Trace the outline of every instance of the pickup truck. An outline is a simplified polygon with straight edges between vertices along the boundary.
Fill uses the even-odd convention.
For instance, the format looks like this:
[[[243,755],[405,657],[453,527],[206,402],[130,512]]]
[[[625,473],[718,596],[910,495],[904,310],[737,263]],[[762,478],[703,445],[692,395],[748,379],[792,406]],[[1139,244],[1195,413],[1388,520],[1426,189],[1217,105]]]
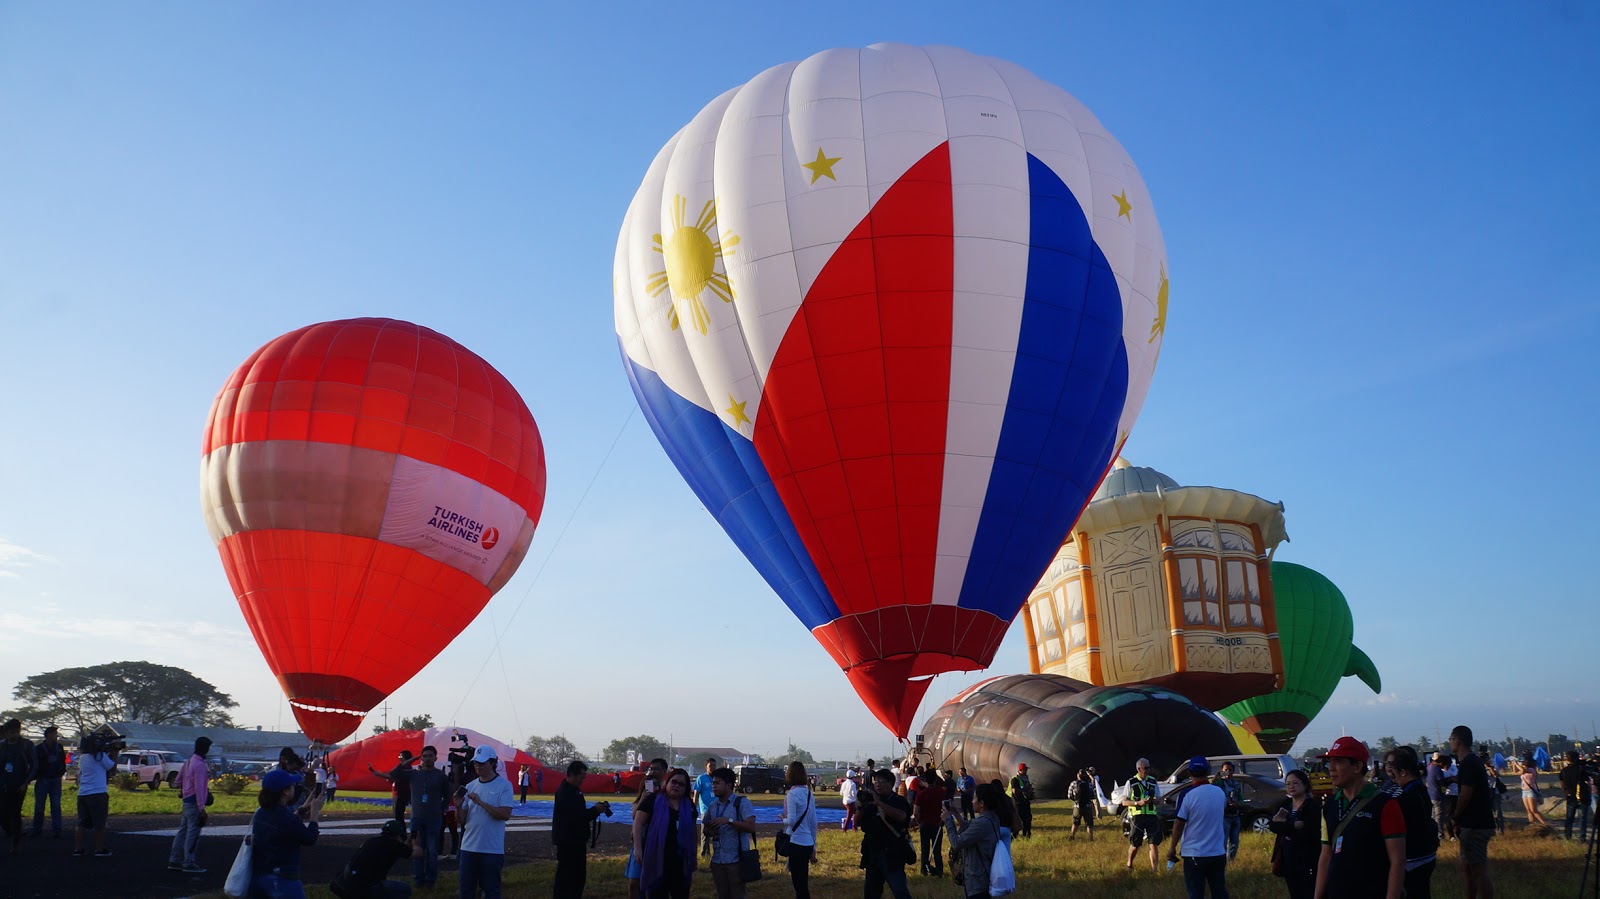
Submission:
[[[141,782],[147,784],[152,791],[157,790],[162,783],[166,783],[170,788],[176,786],[177,779],[185,759],[181,758],[178,753],[166,751],[127,749],[118,754],[117,765],[117,772],[134,774]]]

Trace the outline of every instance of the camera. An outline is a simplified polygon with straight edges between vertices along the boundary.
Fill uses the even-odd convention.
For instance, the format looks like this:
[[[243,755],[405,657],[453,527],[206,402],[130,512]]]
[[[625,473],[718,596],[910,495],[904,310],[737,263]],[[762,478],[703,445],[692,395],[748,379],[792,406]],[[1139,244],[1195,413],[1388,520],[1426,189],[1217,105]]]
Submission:
[[[457,733],[451,737],[451,742],[458,742],[466,743],[468,738],[464,735]]]
[[[98,733],[90,733],[83,736],[80,742],[80,752],[87,753],[91,755],[104,753],[113,754],[122,751],[126,746],[125,738],[113,735],[109,736]]]

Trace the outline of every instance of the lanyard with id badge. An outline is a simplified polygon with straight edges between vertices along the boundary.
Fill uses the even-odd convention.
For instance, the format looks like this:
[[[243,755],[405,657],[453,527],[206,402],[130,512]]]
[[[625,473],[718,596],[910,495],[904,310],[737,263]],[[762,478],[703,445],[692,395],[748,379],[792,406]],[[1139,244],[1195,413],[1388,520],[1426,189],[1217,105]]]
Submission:
[[[1333,853],[1337,856],[1342,850],[1343,832],[1347,825],[1374,799],[1379,795],[1379,791],[1374,791],[1364,796],[1344,811],[1339,821],[1330,835]]]

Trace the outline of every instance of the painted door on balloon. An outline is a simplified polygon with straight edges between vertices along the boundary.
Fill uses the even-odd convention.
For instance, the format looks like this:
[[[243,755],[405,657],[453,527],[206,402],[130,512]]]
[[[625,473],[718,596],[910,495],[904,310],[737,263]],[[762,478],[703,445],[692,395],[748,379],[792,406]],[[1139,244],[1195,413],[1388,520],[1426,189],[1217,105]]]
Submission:
[[[1104,597],[1100,607],[1109,611],[1100,621],[1103,674],[1103,683],[1109,685],[1136,682],[1170,672],[1172,667],[1170,635],[1166,604],[1158,568],[1160,542],[1154,525],[1143,525],[1091,537],[1093,573],[1098,595]]]

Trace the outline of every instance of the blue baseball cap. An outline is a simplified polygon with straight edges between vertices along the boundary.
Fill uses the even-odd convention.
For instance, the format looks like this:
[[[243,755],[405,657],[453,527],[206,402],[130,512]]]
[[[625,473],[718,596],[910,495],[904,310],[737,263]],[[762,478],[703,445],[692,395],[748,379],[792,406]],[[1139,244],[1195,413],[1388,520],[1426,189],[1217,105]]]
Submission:
[[[1196,755],[1189,760],[1188,764],[1188,768],[1190,772],[1208,773],[1210,769],[1210,764],[1208,758],[1202,755]]]
[[[266,774],[261,781],[263,792],[276,792],[284,790],[290,787],[299,785],[303,779],[300,775],[294,774],[282,769],[274,769]]]

